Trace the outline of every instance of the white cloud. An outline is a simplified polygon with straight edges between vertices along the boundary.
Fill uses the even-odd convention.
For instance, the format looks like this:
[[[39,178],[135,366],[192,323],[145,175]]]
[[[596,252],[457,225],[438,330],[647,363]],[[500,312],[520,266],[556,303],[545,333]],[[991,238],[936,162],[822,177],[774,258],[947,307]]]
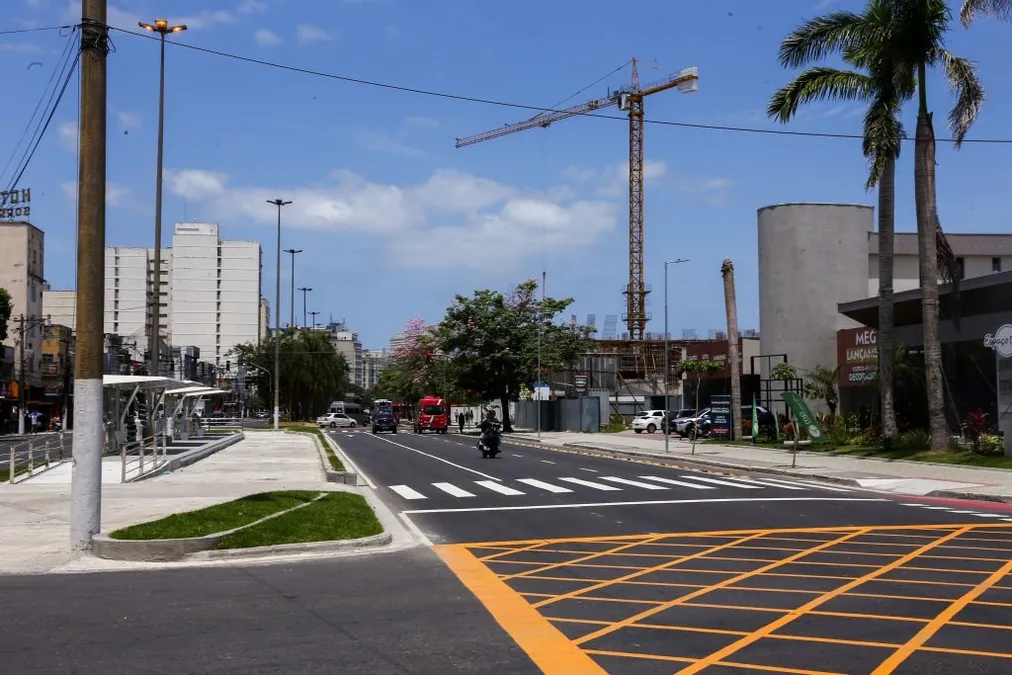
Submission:
[[[107,206],[114,207],[121,205],[131,193],[130,189],[114,182],[107,182],[106,187],[106,202]],[[61,183],[61,188],[65,196],[72,201],[78,199],[78,183],[74,181]]]
[[[167,172],[167,187],[171,193],[203,205],[205,216],[222,222],[241,221],[270,225],[276,222],[276,211],[264,202],[280,197],[294,202],[282,211],[286,226],[325,232],[350,232],[384,238],[401,265],[428,269],[460,267],[483,269],[490,265],[501,267],[521,260],[525,252],[546,246],[570,253],[595,242],[600,234],[615,227],[620,209],[615,202],[574,199],[566,188],[533,193],[456,170],[438,170],[423,183],[401,186],[371,182],[347,170],[334,171],[330,180],[318,186],[289,189],[243,186],[231,187],[226,174],[194,169]]]
[[[76,151],[79,146],[78,137],[79,139],[79,129],[77,123],[70,121],[63,121],[58,126],[58,136],[61,146],[68,150]]]
[[[406,158],[423,158],[433,156],[429,152],[416,148],[389,135],[377,132],[366,131],[358,134],[355,141],[362,149],[372,152],[380,152]]]
[[[308,24],[300,24],[297,28],[297,38],[299,42],[304,44],[321,41],[328,41],[333,39],[331,34],[319,27]]]
[[[599,190],[600,195],[610,197],[617,197],[628,193],[629,187],[629,162],[624,162],[601,173],[603,183]],[[667,174],[667,164],[662,161],[644,159],[643,168],[643,181],[653,181]]]
[[[268,4],[265,0],[242,0],[235,10],[241,13],[253,13],[266,11]]]
[[[254,34],[254,39],[260,46],[272,46],[280,44],[282,42],[282,38],[272,31],[267,29],[259,29]]]
[[[731,189],[734,185],[734,181],[727,178],[714,177],[709,178],[678,181],[676,188],[680,193],[696,196],[709,204],[719,206],[729,202]]]
[[[138,114],[127,111],[116,111],[116,117],[120,126],[125,129],[135,129],[141,127],[141,119]]]

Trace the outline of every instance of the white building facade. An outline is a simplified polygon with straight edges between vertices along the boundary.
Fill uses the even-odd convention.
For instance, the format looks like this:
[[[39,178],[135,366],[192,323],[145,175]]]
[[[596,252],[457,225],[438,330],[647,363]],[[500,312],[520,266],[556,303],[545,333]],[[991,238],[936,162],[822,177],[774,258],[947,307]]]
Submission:
[[[6,289],[10,296],[12,308],[5,345],[14,347],[14,371],[20,379],[20,327],[19,318],[23,316],[31,320],[26,321],[24,349],[25,363],[24,382],[33,386],[42,386],[39,364],[43,328],[41,320],[44,315],[43,293],[44,289],[44,232],[28,222],[0,222],[0,288]]]
[[[389,355],[386,349],[379,350],[366,350],[363,354],[363,382],[362,387],[369,390],[378,384],[380,375],[386,367]]]

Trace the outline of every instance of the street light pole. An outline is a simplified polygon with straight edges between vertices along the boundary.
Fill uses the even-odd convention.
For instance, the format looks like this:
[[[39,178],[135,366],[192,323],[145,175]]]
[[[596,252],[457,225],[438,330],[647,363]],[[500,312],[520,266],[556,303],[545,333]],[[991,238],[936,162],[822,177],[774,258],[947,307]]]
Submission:
[[[668,322],[668,266],[672,264],[677,264],[687,262],[689,260],[681,259],[669,260],[664,262],[664,369],[664,419],[663,430],[665,438],[665,453],[669,452],[670,428],[670,389],[669,385],[670,365],[669,331]]]
[[[321,313],[318,311],[313,311],[308,313],[310,314],[308,315],[312,316],[312,327],[315,331],[316,325],[316,316]]]
[[[307,327],[307,293],[313,290],[311,287],[301,287],[297,289],[297,290],[303,293],[303,321],[302,326],[303,328]]]
[[[154,250],[152,293],[150,306],[151,316],[151,325],[149,353],[150,357],[149,376],[160,376],[160,316],[162,212],[163,159],[164,139],[165,60],[165,44],[167,34],[183,32],[187,29],[186,25],[170,26],[166,19],[156,19],[153,24],[138,22],[141,28],[148,31],[158,33],[160,40],[159,94],[157,139]],[[149,406],[149,426],[153,427],[155,411],[153,406]]]
[[[294,329],[294,306],[295,288],[294,284],[295,270],[295,255],[302,252],[302,249],[285,249],[284,253],[288,253],[292,255],[291,266],[291,290],[290,313],[290,322],[289,327]]]
[[[537,407],[537,430],[539,443],[541,441],[542,425],[542,404],[540,395],[542,382],[542,353],[543,311],[545,299],[546,271],[543,270],[541,287],[542,295],[541,302],[538,313],[538,330],[537,361],[538,381],[536,384],[536,394],[535,398]]]
[[[279,397],[280,377],[280,289],[281,285],[280,278],[281,250],[281,213],[282,207],[291,204],[292,200],[273,199],[266,202],[277,206],[277,236],[276,259],[276,287],[275,310],[274,359],[273,416],[273,428],[277,431],[280,427]]]

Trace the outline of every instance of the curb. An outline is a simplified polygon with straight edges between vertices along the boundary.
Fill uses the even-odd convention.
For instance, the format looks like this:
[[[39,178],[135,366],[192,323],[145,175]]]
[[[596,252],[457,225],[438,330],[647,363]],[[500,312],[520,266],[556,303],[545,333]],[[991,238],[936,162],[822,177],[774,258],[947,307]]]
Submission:
[[[924,495],[925,497],[946,498],[981,501],[985,501],[997,503],[1012,503],[1012,495],[999,495],[957,492],[945,490],[935,490]]]
[[[246,435],[242,432],[226,436],[221,440],[207,447],[195,449],[174,457],[153,469],[128,479],[125,483],[136,482],[166,473],[170,473],[193,464],[233,445],[244,439]]]
[[[358,486],[358,477],[354,472],[344,471],[336,471],[332,469],[329,458],[322,444],[327,441],[322,441],[318,435],[310,432],[294,431],[287,431],[284,433],[291,433],[311,436],[317,449],[322,464],[322,468],[327,482],[354,486]],[[338,451],[333,442],[331,442],[331,448],[335,453],[343,466],[347,466],[345,459]],[[329,439],[325,431],[322,437]]]
[[[393,539],[392,533],[384,532],[379,534],[356,539],[298,543],[277,545],[239,549],[203,550],[190,555],[189,560],[216,560],[289,555],[302,553],[307,554],[340,552],[389,545]]]

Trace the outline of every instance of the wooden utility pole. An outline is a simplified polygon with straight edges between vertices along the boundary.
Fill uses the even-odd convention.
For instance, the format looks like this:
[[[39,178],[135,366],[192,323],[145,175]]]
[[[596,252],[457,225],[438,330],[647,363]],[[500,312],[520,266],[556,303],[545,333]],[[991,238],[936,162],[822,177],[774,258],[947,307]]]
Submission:
[[[109,49],[106,0],[82,0],[81,41],[81,82],[80,131],[76,318],[77,350],[75,362],[73,460],[71,501],[70,544],[72,550],[83,551],[92,548],[92,536],[101,530],[101,460],[105,436],[103,406],[104,278],[106,164],[107,60]]]

